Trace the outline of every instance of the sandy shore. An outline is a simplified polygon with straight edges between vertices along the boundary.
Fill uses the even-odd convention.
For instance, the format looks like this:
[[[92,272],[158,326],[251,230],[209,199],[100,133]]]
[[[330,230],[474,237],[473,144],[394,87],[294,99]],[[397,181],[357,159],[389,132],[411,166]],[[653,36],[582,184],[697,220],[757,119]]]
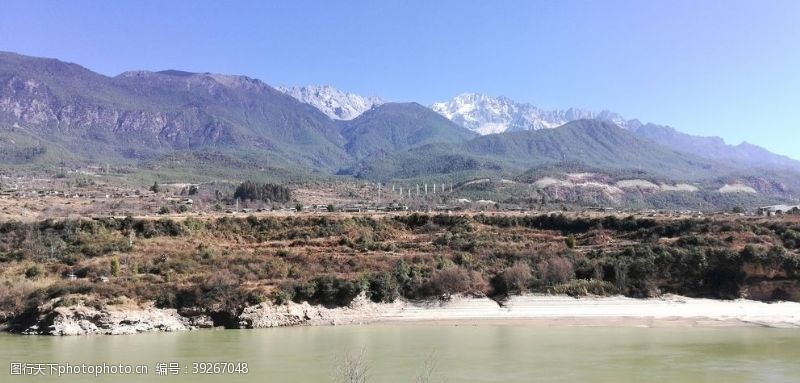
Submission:
[[[727,301],[670,296],[648,299],[638,299],[622,297],[607,297],[575,298],[563,296],[549,296],[527,295],[512,297],[501,304],[486,298],[474,298],[456,297],[449,301],[417,303],[409,302],[382,313],[376,318],[376,322],[411,323],[472,324],[492,322],[499,324],[524,324],[550,326],[643,326],[652,327],[675,326],[761,326],[785,328],[800,328],[800,303],[789,302],[766,303],[747,300],[737,300]]]
[[[767,303],[748,300],[727,301],[669,296],[659,298],[637,299],[622,297],[593,297],[575,298],[563,296],[526,295],[512,297],[500,303],[491,299],[457,296],[445,301],[373,303],[363,294],[345,307],[330,308],[305,302],[280,305],[265,303],[248,307],[236,319],[235,328],[265,328],[295,326],[354,325],[375,323],[465,325],[492,324],[549,326],[675,327],[759,326],[781,328],[800,328],[800,303],[794,302]],[[175,309],[161,309],[153,307],[108,307],[101,309],[79,306],[57,307],[45,310],[39,319],[20,332],[27,334],[51,335],[124,334],[158,331],[181,331],[214,326],[211,318],[203,314],[190,317],[180,316]]]

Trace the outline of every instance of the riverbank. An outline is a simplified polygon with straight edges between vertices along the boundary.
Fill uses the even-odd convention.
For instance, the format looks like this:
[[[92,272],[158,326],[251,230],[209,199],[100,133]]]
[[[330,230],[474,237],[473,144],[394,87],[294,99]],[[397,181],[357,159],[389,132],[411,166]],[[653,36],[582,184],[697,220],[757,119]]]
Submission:
[[[780,328],[800,328],[800,303],[792,302],[767,303],[742,299],[729,301],[691,298],[670,295],[658,298],[638,299],[619,296],[574,298],[569,296],[521,295],[500,302],[487,298],[457,296],[441,301],[374,303],[360,295],[347,307],[330,308],[305,302],[276,305],[266,303],[248,307],[224,327],[253,329],[298,326],[355,325],[374,323],[464,325],[487,324],[520,324],[538,326],[682,327],[756,326]],[[22,329],[20,333],[34,335],[83,335],[96,334],[115,335],[148,332],[173,332],[215,327],[213,320],[208,315],[179,313],[173,309],[159,309],[151,306],[141,307],[115,307],[95,308],[80,306],[56,307],[42,314],[30,325]]]
[[[507,300],[499,303],[486,298],[474,298],[456,297],[450,301],[430,303],[408,303],[398,312],[381,316],[380,321],[412,323],[416,322],[449,324],[498,323],[542,325],[547,326],[693,326],[703,327],[724,326],[758,326],[784,328],[800,328],[800,302],[782,302],[768,303],[743,299],[733,300],[700,299],[671,295],[658,298],[638,299],[619,296],[611,297],[591,297],[575,298],[567,296],[523,295],[511,297]]]

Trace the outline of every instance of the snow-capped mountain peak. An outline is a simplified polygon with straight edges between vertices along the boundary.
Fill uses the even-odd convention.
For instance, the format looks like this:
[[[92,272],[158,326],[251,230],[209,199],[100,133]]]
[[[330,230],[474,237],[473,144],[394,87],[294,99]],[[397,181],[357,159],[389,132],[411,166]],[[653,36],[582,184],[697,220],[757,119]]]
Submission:
[[[506,97],[493,97],[477,93],[463,93],[446,102],[438,102],[431,105],[431,109],[462,126],[483,135],[511,131],[544,129],[558,127],[568,122],[580,119],[595,119],[612,122],[623,128],[635,128],[642,124],[635,120],[626,120],[617,114],[609,111],[594,112],[585,109],[571,108],[564,110],[544,110],[530,104],[516,102]]]
[[[312,86],[278,86],[276,89],[302,102],[312,105],[327,115],[331,118],[339,120],[351,120],[375,106],[385,103],[386,101],[379,97],[374,96],[368,97],[353,93],[347,93],[326,85],[319,86],[314,85]]]

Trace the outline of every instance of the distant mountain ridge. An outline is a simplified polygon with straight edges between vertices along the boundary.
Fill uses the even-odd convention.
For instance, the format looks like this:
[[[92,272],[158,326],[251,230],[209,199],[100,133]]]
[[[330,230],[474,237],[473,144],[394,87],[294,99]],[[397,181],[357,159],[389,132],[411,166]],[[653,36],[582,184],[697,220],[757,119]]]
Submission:
[[[589,110],[577,108],[571,108],[564,110],[543,110],[531,104],[517,102],[505,97],[493,97],[476,93],[463,93],[448,101],[431,104],[431,109],[468,129],[483,135],[514,131],[534,130],[558,127],[568,122],[583,119],[594,119],[611,122],[625,129],[635,128],[641,125],[637,120],[627,120],[615,113],[608,111],[594,112]]]
[[[316,107],[292,97],[259,80],[244,76],[180,71],[128,71],[111,78],[72,63],[0,52],[0,171],[59,171],[109,163],[126,169],[124,175],[143,170],[181,180],[305,180],[342,175],[372,181],[445,181],[464,184],[477,177],[500,180],[501,188],[521,180],[531,189],[514,189],[509,198],[532,198],[532,189],[591,171],[591,180],[620,181],[624,185],[655,185],[670,196],[651,195],[637,186],[623,192],[627,196],[636,193],[639,206],[715,206],[720,193],[727,193],[724,205],[791,200],[800,189],[800,180],[795,161],[748,144],[731,147],[720,139],[689,136],[667,127],[627,120],[611,112],[594,113],[579,109],[551,112],[514,104],[511,100],[472,95],[446,108],[456,114],[443,115],[416,103],[356,103],[359,107],[331,118]],[[585,201],[618,201],[621,187],[605,183],[606,199],[592,199],[593,181],[569,183],[592,186],[570,191]],[[492,124],[513,124],[503,133],[481,135],[460,124],[484,119]],[[326,94],[339,97],[342,93],[326,88]],[[704,197],[692,197],[693,190],[701,190]],[[561,191],[553,190],[551,198],[559,198]]]
[[[338,120],[352,120],[373,107],[386,103],[385,99],[375,96],[366,97],[355,93],[350,93],[344,92],[329,86],[278,86],[276,89],[302,102],[306,103],[315,107],[324,113],[330,118]]]
[[[552,129],[573,121],[584,119],[593,119],[611,123],[670,148],[713,160],[734,161],[743,165],[758,166],[773,166],[800,171],[800,162],[785,156],[772,153],[765,149],[752,144],[728,145],[722,138],[694,136],[680,132],[671,127],[649,123],[645,124],[636,119],[627,119],[616,113],[606,110],[598,112],[577,108],[571,108],[564,110],[543,110],[531,104],[517,102],[505,97],[495,97],[474,93],[463,93],[446,102],[438,102],[431,105],[431,109],[464,127],[482,135],[529,130]]]
[[[465,142],[477,136],[476,134],[431,111],[427,108],[417,103],[387,103],[370,109],[351,121],[341,121],[342,134],[347,141],[346,149],[350,154],[359,159],[377,155],[387,155],[397,151],[407,150],[411,148],[434,143],[458,143]]]
[[[385,163],[395,163],[399,172],[396,176],[400,178],[408,178],[425,174],[425,168],[433,167],[440,168],[445,164],[460,164],[444,173],[468,170],[484,170],[498,175],[505,173],[509,176],[529,168],[561,163],[582,164],[587,167],[598,168],[611,172],[618,171],[633,171],[651,177],[669,180],[680,179],[693,181],[706,178],[712,173],[728,173],[735,170],[717,162],[670,149],[640,137],[609,122],[583,119],[570,122],[558,128],[510,132],[482,136],[460,143],[427,145],[402,152],[372,164],[364,168],[388,169]]]
[[[800,170],[800,162],[789,157],[773,153],[759,146],[744,142],[738,145],[729,145],[721,137],[706,137],[689,135],[678,131],[671,127],[652,124],[645,124],[632,130],[638,135],[644,137],[673,149],[690,153],[707,158],[723,161],[734,161],[744,165],[770,167],[777,167],[787,169]]]

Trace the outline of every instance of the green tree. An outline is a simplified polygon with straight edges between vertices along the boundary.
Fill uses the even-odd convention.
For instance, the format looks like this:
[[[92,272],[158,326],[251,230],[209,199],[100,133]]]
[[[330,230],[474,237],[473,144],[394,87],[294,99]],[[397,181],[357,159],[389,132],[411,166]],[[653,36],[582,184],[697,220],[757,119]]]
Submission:
[[[327,211],[330,212],[334,212],[336,211],[336,207],[332,204],[328,204],[330,205],[327,205]]]
[[[114,277],[118,277],[120,272],[120,263],[118,258],[116,257],[115,257],[111,259],[110,274]]]
[[[576,245],[576,239],[574,235],[573,234],[569,234],[565,239],[565,243],[568,248],[573,249]]]
[[[158,182],[156,180],[152,186],[151,186],[149,190],[155,193],[157,193],[161,192],[161,188]]]
[[[273,202],[285,203],[291,200],[291,191],[287,188],[283,186],[265,183],[265,184],[256,183],[251,181],[246,181],[238,186],[233,196],[234,199],[251,200],[260,200],[268,203]]]

